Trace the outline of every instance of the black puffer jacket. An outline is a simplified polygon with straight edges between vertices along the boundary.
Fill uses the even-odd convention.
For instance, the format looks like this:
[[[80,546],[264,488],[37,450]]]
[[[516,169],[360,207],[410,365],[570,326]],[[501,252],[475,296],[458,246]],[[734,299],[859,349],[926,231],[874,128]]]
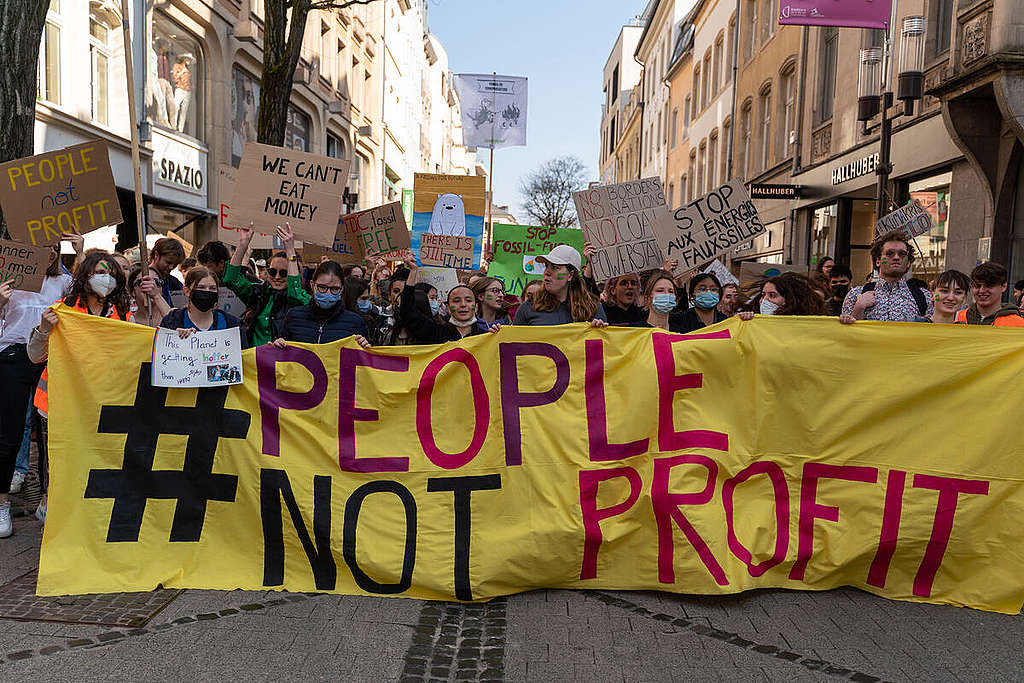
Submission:
[[[319,309],[315,303],[292,308],[288,311],[283,324],[282,337],[287,341],[309,343],[328,343],[356,335],[368,336],[367,325],[361,316],[345,309],[340,303],[327,310]]]

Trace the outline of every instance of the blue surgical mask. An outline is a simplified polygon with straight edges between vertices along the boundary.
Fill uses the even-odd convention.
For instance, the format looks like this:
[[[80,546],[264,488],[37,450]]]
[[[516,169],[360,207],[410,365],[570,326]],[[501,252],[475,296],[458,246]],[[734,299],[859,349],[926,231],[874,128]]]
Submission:
[[[317,306],[323,309],[330,309],[337,305],[341,299],[341,294],[316,292],[314,295],[314,299]]]
[[[370,311],[372,306],[372,300],[358,300],[357,303],[358,310],[362,313],[366,313]]]
[[[658,314],[666,314],[674,310],[677,302],[675,295],[668,293],[658,293],[653,295],[652,303],[652,307]]]
[[[432,315],[438,315],[440,308],[440,304],[439,300],[430,300],[429,303]]]
[[[763,315],[774,315],[778,311],[779,307],[778,305],[766,299],[762,299],[760,303],[760,313]]]
[[[705,291],[697,294],[695,298],[695,303],[698,309],[709,310],[714,308],[718,305],[720,298],[718,293],[710,291]]]

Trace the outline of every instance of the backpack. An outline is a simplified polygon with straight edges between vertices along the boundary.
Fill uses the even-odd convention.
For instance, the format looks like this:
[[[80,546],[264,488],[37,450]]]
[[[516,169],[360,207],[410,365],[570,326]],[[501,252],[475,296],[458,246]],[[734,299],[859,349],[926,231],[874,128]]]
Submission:
[[[908,287],[916,303],[919,312],[919,316],[925,317],[927,312],[927,301],[924,294],[919,287]],[[874,291],[876,287],[876,282],[869,282],[864,285],[861,292],[867,292]]]

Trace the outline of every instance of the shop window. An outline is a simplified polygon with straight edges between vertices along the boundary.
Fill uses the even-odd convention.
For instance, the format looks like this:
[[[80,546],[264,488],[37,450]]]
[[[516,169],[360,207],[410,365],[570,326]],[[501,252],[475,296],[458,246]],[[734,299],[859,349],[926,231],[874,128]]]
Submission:
[[[237,67],[233,67],[232,85],[232,165],[237,167],[240,163],[246,143],[257,141],[257,125],[260,94],[260,84],[256,79]]]
[[[814,210],[812,217],[812,263],[816,263],[825,257],[835,258],[835,245],[837,222],[837,202]]]
[[[61,45],[61,28],[60,5],[58,0],[51,0],[41,39],[37,93],[38,98],[58,105],[61,103],[61,81],[60,77]]]
[[[837,72],[838,42],[839,34],[838,29],[829,27],[821,29],[820,60],[819,64],[820,68],[817,95],[815,124],[819,124],[831,119],[833,115]]]
[[[147,87],[147,113],[151,123],[200,139],[204,139],[204,107],[203,94],[205,83],[205,63],[200,45],[197,40],[161,13],[155,12],[153,23],[153,42],[149,57]]]
[[[292,106],[289,106],[287,114],[284,147],[290,149],[307,152],[311,151],[310,150],[309,144],[310,140],[311,118]]]
[[[109,27],[102,18],[93,13],[89,18],[90,34],[91,82],[91,104],[93,120],[102,125],[109,125],[109,77],[110,49],[108,40],[113,27]]]
[[[946,252],[951,195],[950,190],[952,173],[948,172],[909,183],[909,192],[911,200],[918,200],[922,206],[931,216],[933,228],[929,233],[917,237],[915,241],[916,247],[920,253],[913,263],[913,275],[928,282],[946,270]]]

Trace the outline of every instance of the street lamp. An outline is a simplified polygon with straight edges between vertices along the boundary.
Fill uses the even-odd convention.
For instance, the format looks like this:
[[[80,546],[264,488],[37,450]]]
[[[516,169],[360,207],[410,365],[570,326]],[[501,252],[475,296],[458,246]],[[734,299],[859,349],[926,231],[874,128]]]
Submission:
[[[878,177],[876,212],[876,220],[887,213],[885,199],[890,175],[892,171],[891,154],[892,122],[901,116],[913,116],[915,102],[923,98],[924,82],[924,53],[926,30],[926,19],[921,16],[910,16],[902,20],[899,62],[898,89],[896,97],[888,83],[889,61],[892,55],[892,41],[887,33],[885,48],[875,47],[861,50],[858,89],[858,121],[864,122],[864,133],[868,134],[880,126],[880,153],[876,172]],[[903,112],[890,112],[896,98],[904,104]]]

